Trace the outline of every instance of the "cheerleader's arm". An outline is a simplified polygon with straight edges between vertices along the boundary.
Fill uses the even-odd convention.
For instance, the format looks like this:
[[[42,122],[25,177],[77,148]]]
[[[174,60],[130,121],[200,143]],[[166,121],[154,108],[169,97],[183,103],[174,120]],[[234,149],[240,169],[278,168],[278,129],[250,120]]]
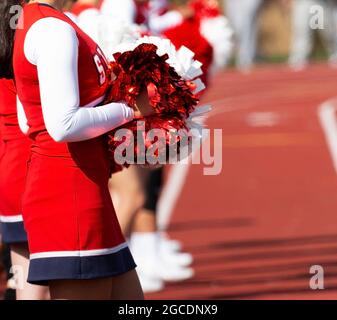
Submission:
[[[79,84],[78,77],[78,48],[79,44],[75,30],[67,23],[61,20],[54,18],[45,18],[38,21],[32,26],[28,32],[25,40],[24,49],[26,57],[31,63],[37,66],[40,90],[41,102],[44,121],[48,132],[55,141],[60,142],[73,142],[91,139],[99,136],[134,119],[134,114],[133,110],[123,103],[111,103],[107,105],[92,107],[80,106]]]

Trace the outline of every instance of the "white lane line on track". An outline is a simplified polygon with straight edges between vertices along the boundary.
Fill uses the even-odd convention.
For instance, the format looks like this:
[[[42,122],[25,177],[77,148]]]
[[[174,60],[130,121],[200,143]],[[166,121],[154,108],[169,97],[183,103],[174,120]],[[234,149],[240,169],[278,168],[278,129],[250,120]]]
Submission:
[[[337,119],[336,115],[337,105],[337,98],[333,98],[321,104],[318,109],[318,115],[327,143],[332,159],[333,165],[337,174]]]

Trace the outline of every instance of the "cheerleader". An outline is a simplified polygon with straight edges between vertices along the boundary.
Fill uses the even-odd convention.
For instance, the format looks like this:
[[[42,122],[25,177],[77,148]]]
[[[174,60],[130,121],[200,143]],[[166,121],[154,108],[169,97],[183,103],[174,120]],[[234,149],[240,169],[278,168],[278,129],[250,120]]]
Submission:
[[[16,92],[13,81],[2,77],[12,77],[12,71],[2,67],[0,72],[0,121],[1,141],[2,149],[0,157],[0,221],[1,225],[2,241],[10,247],[14,278],[12,282],[16,285],[16,296],[17,300],[25,300],[46,299],[48,296],[48,290],[44,287],[32,285],[25,281],[28,273],[29,259],[29,253],[27,243],[27,238],[23,223],[21,203],[21,198],[25,183],[26,169],[29,154],[30,144],[28,138],[24,136],[20,130],[16,113]],[[6,47],[3,35],[6,31],[1,28],[1,34],[2,44],[0,54],[2,58],[6,53],[4,50]]]
[[[22,209],[31,253],[28,282],[35,284],[49,284],[52,299],[142,299],[143,295],[135,269],[135,264],[117,221],[108,188],[108,181],[111,173],[104,134],[109,131],[126,123],[139,116],[146,116],[153,113],[146,95],[141,95],[138,101],[139,111],[134,111],[123,103],[113,103],[102,105],[108,85],[106,60],[97,44],[61,12],[63,0],[30,1],[23,9],[24,22],[22,28],[17,28],[14,44],[13,65],[18,97],[22,104],[18,104],[18,113],[22,123],[27,122],[27,133],[32,141],[30,160],[22,203]],[[5,0],[8,6],[18,4],[20,0]],[[9,24],[8,14],[3,14],[0,21]]]
[[[24,229],[23,220],[21,212],[21,196],[24,189],[26,170],[26,166],[29,155],[30,143],[27,137],[23,135],[19,127],[16,111],[16,92],[13,80],[4,78],[0,78],[0,119],[2,147],[0,162],[0,210],[1,214],[0,218],[1,226],[2,240],[6,243],[24,243],[28,240]],[[1,76],[11,76],[8,74],[3,74],[4,70],[1,70]]]

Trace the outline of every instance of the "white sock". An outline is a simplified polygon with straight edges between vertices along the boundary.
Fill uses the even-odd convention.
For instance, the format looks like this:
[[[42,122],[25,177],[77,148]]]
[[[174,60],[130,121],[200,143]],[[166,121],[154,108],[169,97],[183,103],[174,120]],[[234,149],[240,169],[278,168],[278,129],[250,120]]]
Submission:
[[[156,232],[133,232],[130,238],[131,249],[135,255],[139,256],[154,257],[158,255],[159,253],[159,239],[160,241],[159,234]]]

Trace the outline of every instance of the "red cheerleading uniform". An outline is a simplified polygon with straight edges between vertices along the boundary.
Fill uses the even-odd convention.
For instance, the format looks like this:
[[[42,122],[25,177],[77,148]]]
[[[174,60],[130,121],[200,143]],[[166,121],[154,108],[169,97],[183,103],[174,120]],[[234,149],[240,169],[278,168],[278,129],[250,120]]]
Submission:
[[[67,23],[75,30],[78,41],[78,82],[81,107],[88,105],[104,96],[108,85],[106,80],[102,84],[96,62],[98,56],[100,66],[107,69],[106,61],[96,43],[64,14],[47,5],[41,4],[29,4],[23,9],[24,27],[16,32],[13,61],[18,95],[27,117],[29,129],[28,135],[32,141],[31,155],[23,201],[23,213],[31,255],[28,282],[42,284],[50,280],[65,279],[89,279],[114,276],[135,268],[135,264],[121,231],[108,190],[108,182],[110,175],[110,165],[104,136],[80,142],[62,143],[55,142],[47,131],[42,111],[37,68],[26,59],[24,48],[25,38],[32,25],[41,19],[49,17],[59,19]]]
[[[16,89],[12,80],[0,79],[0,125],[1,139],[0,168],[0,222],[2,238],[5,243],[13,243],[26,242],[27,238],[23,223],[21,203],[21,199],[24,188],[27,166],[27,162],[29,157],[30,147],[30,142],[28,138],[24,136],[19,127],[17,116],[16,103]]]

